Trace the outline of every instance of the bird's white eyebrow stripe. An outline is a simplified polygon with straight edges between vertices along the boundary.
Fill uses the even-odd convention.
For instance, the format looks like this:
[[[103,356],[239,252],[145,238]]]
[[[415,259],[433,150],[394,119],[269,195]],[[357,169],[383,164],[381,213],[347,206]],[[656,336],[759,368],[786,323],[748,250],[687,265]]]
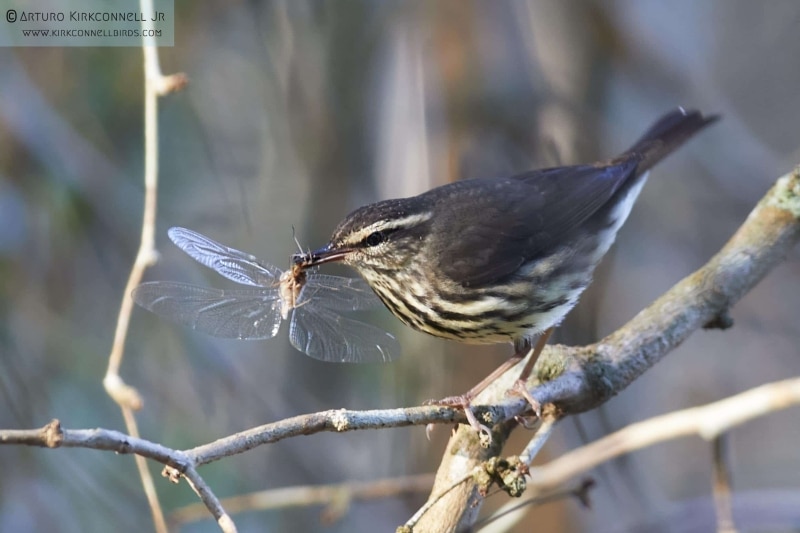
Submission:
[[[379,231],[384,231],[403,228],[425,222],[431,218],[432,214],[431,212],[413,214],[399,219],[380,220],[366,227],[351,235],[348,240],[352,242],[360,242],[372,233]]]

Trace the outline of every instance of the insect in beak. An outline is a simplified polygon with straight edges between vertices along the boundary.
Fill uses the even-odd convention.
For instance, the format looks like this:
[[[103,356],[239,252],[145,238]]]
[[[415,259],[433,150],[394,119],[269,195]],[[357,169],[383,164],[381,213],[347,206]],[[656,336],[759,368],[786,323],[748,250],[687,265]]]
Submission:
[[[293,255],[292,260],[294,264],[303,268],[307,268],[320,265],[326,263],[338,261],[342,260],[350,251],[350,249],[336,249],[330,244],[319,249],[308,253],[299,253]]]

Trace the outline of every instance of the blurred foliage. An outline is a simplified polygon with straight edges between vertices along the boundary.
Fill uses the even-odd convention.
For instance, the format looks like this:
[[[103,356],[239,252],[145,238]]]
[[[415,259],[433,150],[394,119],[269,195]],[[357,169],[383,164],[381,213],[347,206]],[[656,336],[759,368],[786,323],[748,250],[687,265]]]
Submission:
[[[159,50],[164,72],[185,71],[192,81],[185,91],[161,99],[161,178],[158,235],[162,260],[146,277],[228,286],[170,245],[165,229],[184,225],[282,266],[294,250],[293,227],[302,246],[318,246],[349,209],[381,198],[415,194],[453,179],[509,174],[538,166],[590,161],[616,154],[663,112],[679,104],[724,114],[721,122],[657,168],[593,286],[559,333],[561,343],[587,342],[611,331],[716,252],[775,178],[800,161],[796,129],[800,116],[800,41],[793,39],[800,14],[798,2],[697,1],[338,1],[177,2],[176,47]],[[139,49],[19,48],[0,52],[0,427],[39,427],[55,416],[67,427],[124,427],[118,410],[101,387],[121,294],[138,242],[142,203],[142,57]],[[172,447],[189,447],[249,427],[313,410],[404,406],[466,390],[502,360],[509,347],[464,347],[409,332],[385,312],[373,320],[400,336],[407,357],[392,365],[337,366],[308,359],[290,348],[285,336],[256,344],[214,340],[167,324],[136,309],[122,373],[145,397],[139,418],[143,436]],[[728,332],[701,332],[604,408],[562,425],[545,452],[548,457],[644,417],[713,400],[799,371],[797,319],[800,308],[800,264],[796,253],[732,311],[737,326]],[[134,531],[149,529],[149,517],[132,458],[84,450],[46,450],[2,447],[0,453],[0,531]],[[431,443],[416,429],[315,436],[271,445],[202,469],[219,496],[300,484],[363,480],[435,469],[449,430],[439,428]],[[599,470],[591,511],[569,501],[536,509],[518,530],[567,531],[669,531],[686,500],[710,496],[710,448],[700,441],[685,440],[638,453]],[[738,429],[732,434],[735,488],[742,490],[787,489],[797,500],[800,414],[790,410]],[[388,531],[404,521],[422,501],[421,497],[355,505],[342,521],[323,528],[316,508],[236,516],[241,531]],[[156,482],[167,511],[195,499],[188,487]],[[712,512],[707,499],[683,531],[703,531]],[[185,531],[215,531],[213,523],[187,525]],[[495,495],[486,509],[504,503]]]

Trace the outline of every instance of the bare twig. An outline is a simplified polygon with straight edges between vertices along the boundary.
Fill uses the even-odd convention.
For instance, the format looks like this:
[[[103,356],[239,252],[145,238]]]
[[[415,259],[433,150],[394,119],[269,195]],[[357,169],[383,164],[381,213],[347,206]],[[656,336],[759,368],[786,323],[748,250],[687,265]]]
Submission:
[[[707,405],[674,412],[633,424],[564,455],[540,467],[531,468],[532,479],[528,488],[538,491],[547,491],[559,486],[575,476],[581,475],[608,460],[657,443],[692,435],[698,435],[707,440],[712,440],[734,427],[755,418],[781,410],[800,403],[800,377],[767,384]]]
[[[551,435],[558,418],[554,413],[544,412],[542,418],[541,426],[537,428],[535,434],[526,447],[520,455],[521,459],[525,461],[527,464],[531,464],[533,460]]]
[[[364,411],[332,410],[298,416],[250,429],[186,451],[196,465],[201,465],[266,444],[301,435],[308,435],[321,432],[337,432],[440,423],[464,422],[466,419],[462,411],[440,406],[422,406],[407,408]]]
[[[57,420],[42,428],[34,430],[0,429],[0,444],[11,444],[50,447],[75,447],[115,451],[119,453],[133,453],[153,460],[175,469],[174,477],[178,478],[190,467],[197,467],[223,458],[242,453],[258,446],[301,435],[309,435],[322,432],[338,432],[442,423],[466,422],[463,413],[450,408],[438,406],[421,406],[407,408],[365,411],[332,410],[303,415],[261,426],[200,446],[184,451],[168,448],[143,439],[115,431],[102,429],[84,430],[63,429]]]
[[[727,433],[722,433],[714,438],[712,442],[713,458],[712,462],[713,468],[713,477],[712,484],[717,522],[717,533],[736,533],[733,517],[730,479],[729,472],[727,448]]]
[[[53,420],[42,428],[34,430],[0,430],[0,444],[20,444],[53,448],[65,447],[74,448],[82,448],[112,451],[118,454],[135,454],[144,458],[151,459],[163,464],[172,466],[181,471],[185,470],[190,464],[189,460],[183,453],[140,438],[136,438],[114,430],[98,429],[83,429],[71,430],[62,428],[58,420]]]
[[[137,390],[124,382],[119,373],[133,305],[131,294],[134,288],[141,282],[145,269],[156,261],[157,255],[154,244],[157,199],[158,161],[158,95],[180,88],[185,84],[186,79],[184,75],[163,76],[160,69],[155,39],[150,31],[143,31],[143,45],[145,80],[144,125],[145,147],[145,168],[144,179],[145,197],[140,245],[123,294],[107,370],[103,382],[106,392],[120,406],[128,433],[135,438],[139,436],[134,412],[142,407],[142,400]],[[167,527],[152,477],[143,458],[137,454],[136,464],[153,518],[155,528],[158,533],[167,533]],[[144,30],[152,30],[153,0],[140,0],[140,8],[144,15],[142,26]]]
[[[136,454],[134,458],[146,497],[150,508],[155,529],[157,533],[167,533],[167,529],[165,517],[159,501],[154,482],[146,461],[143,456]],[[134,437],[139,437],[139,433],[134,411],[131,407],[122,405],[121,408],[126,427],[129,434]]]
[[[211,512],[221,529],[225,533],[236,533],[237,531],[235,524],[223,507],[221,503],[202,478],[197,472],[194,467],[189,467],[183,474],[192,488]]]
[[[420,474],[372,481],[290,487],[261,491],[222,499],[221,504],[231,513],[280,509],[321,505],[328,506],[323,514],[323,522],[330,524],[338,520],[347,510],[352,501],[380,499],[389,497],[428,492],[433,483],[433,474]],[[171,522],[179,524],[205,519],[208,515],[207,510],[203,505],[195,503],[176,510],[170,517]]]

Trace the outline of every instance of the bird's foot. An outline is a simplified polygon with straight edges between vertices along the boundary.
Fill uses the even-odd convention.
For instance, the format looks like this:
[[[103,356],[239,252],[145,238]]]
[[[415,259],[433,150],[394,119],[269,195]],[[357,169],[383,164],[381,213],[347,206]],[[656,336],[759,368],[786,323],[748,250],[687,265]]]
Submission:
[[[468,395],[463,395],[459,396],[452,396],[444,398],[440,400],[429,400],[423,403],[427,405],[435,405],[459,408],[463,409],[469,425],[480,435],[480,439],[482,447],[488,447],[492,440],[491,429],[485,425],[480,423],[471,408],[471,400]],[[425,433],[429,435],[427,428]]]

